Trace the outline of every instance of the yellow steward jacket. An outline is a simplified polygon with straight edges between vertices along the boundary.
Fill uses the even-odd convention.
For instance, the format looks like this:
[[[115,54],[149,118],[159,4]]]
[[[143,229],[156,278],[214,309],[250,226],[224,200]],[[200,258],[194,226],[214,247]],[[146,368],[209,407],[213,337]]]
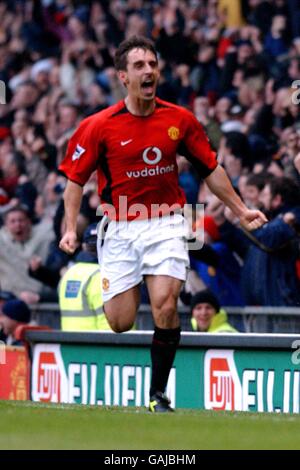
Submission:
[[[63,331],[87,331],[110,330],[110,328],[103,311],[103,303],[101,286],[100,271],[97,263],[78,262],[68,269],[62,278],[59,285],[59,302],[61,314],[61,327]]]

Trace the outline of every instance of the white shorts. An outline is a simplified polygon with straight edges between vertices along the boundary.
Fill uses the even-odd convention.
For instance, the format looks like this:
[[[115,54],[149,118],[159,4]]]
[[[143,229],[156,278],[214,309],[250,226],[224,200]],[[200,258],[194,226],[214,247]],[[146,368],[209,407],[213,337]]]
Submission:
[[[102,248],[98,245],[98,257],[101,270],[103,301],[106,302],[115,296],[141,283],[144,275],[167,275],[185,281],[189,264],[189,259],[187,245],[187,240],[188,229],[186,221],[180,213],[174,215],[146,220],[111,222],[109,223]]]

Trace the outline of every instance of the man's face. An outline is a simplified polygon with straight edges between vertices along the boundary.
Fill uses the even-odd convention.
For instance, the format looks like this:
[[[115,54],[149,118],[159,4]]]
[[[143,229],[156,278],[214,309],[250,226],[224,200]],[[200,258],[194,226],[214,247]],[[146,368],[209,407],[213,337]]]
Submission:
[[[241,159],[237,157],[232,154],[226,154],[224,157],[224,165],[227,172],[230,178],[236,178],[240,176],[241,174],[242,168],[242,164]]]
[[[194,100],[194,111],[195,115],[200,114],[202,114],[207,115],[209,111],[209,102],[207,98],[205,97],[199,97]]]
[[[31,228],[31,224],[30,220],[26,215],[26,214],[21,211],[15,211],[8,214],[5,221],[5,226],[14,239],[19,242],[23,242],[27,240],[29,236]]]
[[[248,207],[253,209],[257,209],[261,207],[260,196],[260,192],[258,188],[256,186],[252,185],[247,185],[246,183],[244,194],[244,201]]]
[[[2,330],[6,336],[13,335],[14,332],[18,324],[18,322],[14,320],[13,320],[5,315],[0,311],[0,330]]]
[[[282,199],[281,195],[278,194],[274,196],[272,194],[271,189],[269,184],[267,184],[263,189],[260,194],[260,195],[259,199],[265,212],[268,213],[272,214],[272,211],[276,211],[281,205],[282,207]]]
[[[238,49],[238,61],[240,64],[244,64],[253,54],[253,49],[250,45],[246,44],[242,44]]]
[[[22,84],[17,88],[11,101],[11,106],[15,109],[21,109],[26,108],[33,105],[35,102],[38,96],[38,90],[34,85],[30,84]]]
[[[218,113],[224,113],[228,112],[230,107],[232,103],[231,102],[228,98],[220,98],[217,102],[215,108],[215,112]]]
[[[192,312],[192,316],[196,319],[197,325],[199,331],[204,332],[208,331],[209,328],[211,324],[213,318],[216,314],[216,312],[215,308],[211,305],[207,303],[198,303],[194,308]]]
[[[154,54],[150,51],[139,48],[135,48],[130,51],[127,56],[127,71],[119,71],[119,78],[125,85],[128,91],[128,95],[134,98],[142,100],[153,100],[155,96],[159,75],[158,63]]]
[[[60,126],[61,126],[63,130],[67,130],[75,126],[76,125],[77,117],[78,117],[76,109],[72,106],[64,105],[60,107],[59,112],[59,116]]]

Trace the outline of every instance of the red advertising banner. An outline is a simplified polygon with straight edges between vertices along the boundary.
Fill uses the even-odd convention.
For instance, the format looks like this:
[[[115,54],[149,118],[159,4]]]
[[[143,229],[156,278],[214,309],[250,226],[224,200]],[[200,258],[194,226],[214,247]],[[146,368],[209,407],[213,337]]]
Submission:
[[[29,400],[29,381],[30,365],[27,353],[25,347],[15,347],[7,346],[1,351],[0,370],[0,400]]]

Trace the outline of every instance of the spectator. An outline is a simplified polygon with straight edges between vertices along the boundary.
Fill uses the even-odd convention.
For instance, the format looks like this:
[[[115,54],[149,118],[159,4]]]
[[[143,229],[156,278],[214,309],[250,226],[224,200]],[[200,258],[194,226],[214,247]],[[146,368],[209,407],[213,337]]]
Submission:
[[[14,337],[15,332],[18,326],[22,324],[29,324],[31,317],[31,312],[26,303],[21,300],[15,299],[13,300],[7,300],[4,304],[0,305],[0,327],[6,337],[5,342],[8,344],[13,345],[18,344]]]
[[[231,248],[244,258],[244,264],[241,276],[242,291],[247,305],[276,306],[295,306],[300,305],[300,294],[299,283],[296,273],[296,263],[298,255],[300,213],[299,186],[288,178],[273,178],[263,189],[260,196],[260,200],[271,221],[263,228],[252,232],[251,236],[237,228],[228,222],[224,223],[220,228],[222,239],[226,240]]]
[[[34,254],[40,256],[43,260],[46,257],[49,245],[53,238],[52,226],[48,223],[44,223],[33,226],[27,211],[24,207],[18,206],[11,209],[5,214],[4,221],[4,225],[0,230],[0,242],[1,246],[0,257],[0,275],[2,288],[9,291],[22,298],[29,303],[33,301],[38,302],[42,293],[42,284],[30,278],[27,272],[29,261]]]
[[[209,290],[205,290],[199,292],[192,297],[191,306],[191,323],[193,331],[212,333],[235,333],[238,331],[229,324],[225,310],[221,309],[217,297]]]
[[[260,199],[260,195],[267,182],[272,179],[272,175],[268,173],[260,173],[258,174],[251,174],[247,177],[243,197],[243,199],[248,207],[258,209],[262,209],[262,203]]]
[[[268,54],[272,57],[277,57],[283,54],[287,53],[288,50],[284,36],[285,34],[287,24],[286,23],[286,17],[281,15],[277,15],[273,17],[270,33],[269,31],[265,39],[265,49]]]
[[[193,111],[195,115],[198,120],[205,128],[212,145],[214,149],[219,149],[220,142],[222,135],[219,125],[216,120],[210,117],[209,100],[205,97],[199,96],[195,98],[193,105]]]

